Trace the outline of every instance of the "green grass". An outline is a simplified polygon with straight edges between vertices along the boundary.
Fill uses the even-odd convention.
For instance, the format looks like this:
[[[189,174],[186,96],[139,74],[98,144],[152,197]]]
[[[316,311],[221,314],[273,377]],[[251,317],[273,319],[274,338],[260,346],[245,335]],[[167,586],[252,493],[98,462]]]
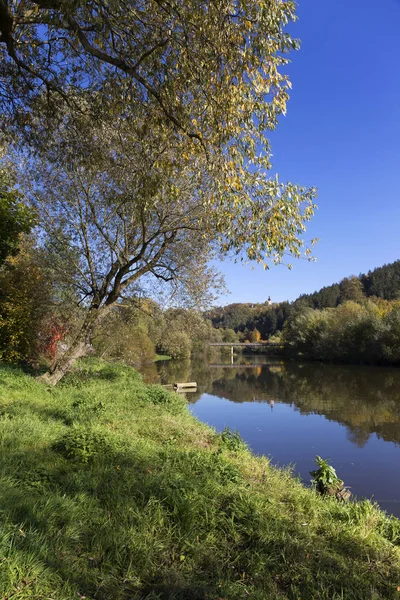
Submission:
[[[1,366],[0,370],[0,599],[69,600],[86,598],[95,600],[230,599],[370,600],[400,598],[400,523],[368,502],[341,504],[333,499],[324,499],[295,480],[288,471],[273,469],[266,458],[255,458],[237,436],[226,431],[219,435],[190,416],[183,398],[158,386],[144,386],[138,373],[127,367],[91,360],[83,363],[55,389],[48,388],[20,370]]]

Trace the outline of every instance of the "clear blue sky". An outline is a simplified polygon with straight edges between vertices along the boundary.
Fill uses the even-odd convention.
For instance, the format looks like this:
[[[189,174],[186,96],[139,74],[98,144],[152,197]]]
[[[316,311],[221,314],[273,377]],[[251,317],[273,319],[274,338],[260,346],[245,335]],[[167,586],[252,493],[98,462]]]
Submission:
[[[301,50],[293,54],[290,72],[293,88],[287,114],[271,137],[274,169],[282,180],[318,187],[318,210],[307,232],[306,239],[320,238],[315,250],[317,262],[294,261],[292,272],[282,265],[265,272],[260,266],[254,269],[224,261],[219,267],[224,274],[231,294],[221,298],[218,304],[237,302],[264,302],[269,294],[273,301],[294,300],[300,293],[308,293],[346,277],[400,259],[400,0],[300,0],[298,10],[299,19],[292,29],[294,35],[302,40]]]

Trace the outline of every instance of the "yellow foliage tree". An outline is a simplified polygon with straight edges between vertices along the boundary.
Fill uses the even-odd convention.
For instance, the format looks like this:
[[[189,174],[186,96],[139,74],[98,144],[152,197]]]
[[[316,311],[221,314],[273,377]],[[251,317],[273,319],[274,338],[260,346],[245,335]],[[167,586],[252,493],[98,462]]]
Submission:
[[[253,343],[257,343],[260,342],[261,338],[261,335],[259,331],[256,328],[249,332],[248,337],[249,342]]]

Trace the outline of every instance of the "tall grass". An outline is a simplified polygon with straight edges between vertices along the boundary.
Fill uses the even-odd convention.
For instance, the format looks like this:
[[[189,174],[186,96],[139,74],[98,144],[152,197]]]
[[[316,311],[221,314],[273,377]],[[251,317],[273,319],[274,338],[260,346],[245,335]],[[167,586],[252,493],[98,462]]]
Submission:
[[[51,600],[94,599],[98,600],[225,599],[384,599],[399,598],[400,572],[400,521],[387,516],[369,502],[343,505],[332,499],[322,499],[295,480],[288,471],[273,469],[265,458],[255,458],[238,438],[227,431],[219,435],[193,418],[187,410],[184,399],[157,386],[144,386],[139,375],[130,368],[91,360],[80,365],[57,389],[47,388],[16,368],[0,367],[0,598],[10,600],[40,599]]]

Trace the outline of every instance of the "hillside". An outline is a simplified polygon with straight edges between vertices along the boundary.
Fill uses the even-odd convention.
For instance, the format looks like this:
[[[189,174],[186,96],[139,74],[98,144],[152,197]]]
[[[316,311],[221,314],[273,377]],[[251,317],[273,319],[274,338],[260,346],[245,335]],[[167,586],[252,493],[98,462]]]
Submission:
[[[275,303],[271,305],[267,302],[263,304],[235,303],[222,307],[218,307],[205,313],[206,318],[210,319],[214,327],[228,329],[244,333],[257,329],[263,340],[281,331],[286,320],[295,312],[305,307],[317,309],[333,308],[348,300],[360,301],[364,298],[375,297],[390,301],[400,299],[400,260],[399,260],[357,276],[346,277],[339,283],[334,283],[310,294],[302,294],[292,303],[287,302]]]
[[[205,313],[205,317],[211,320],[213,326],[217,328],[231,329],[237,332],[245,333],[257,329],[260,333],[262,338],[266,339],[281,331],[284,323],[291,313],[291,306],[287,301],[282,303],[269,305],[268,303],[263,304],[235,303],[222,307],[218,307]]]
[[[361,274],[357,277],[353,276],[352,277],[343,279],[340,283],[335,283],[311,294],[302,294],[295,302],[304,304],[316,308],[327,308],[334,307],[343,301],[350,299],[358,299],[351,296],[353,291],[356,295],[360,292],[366,297],[371,297],[373,296],[387,300],[395,300],[400,298],[400,260],[394,262],[375,269],[365,274]],[[353,290],[349,290],[349,282],[353,282]],[[359,282],[357,290],[357,282]]]

